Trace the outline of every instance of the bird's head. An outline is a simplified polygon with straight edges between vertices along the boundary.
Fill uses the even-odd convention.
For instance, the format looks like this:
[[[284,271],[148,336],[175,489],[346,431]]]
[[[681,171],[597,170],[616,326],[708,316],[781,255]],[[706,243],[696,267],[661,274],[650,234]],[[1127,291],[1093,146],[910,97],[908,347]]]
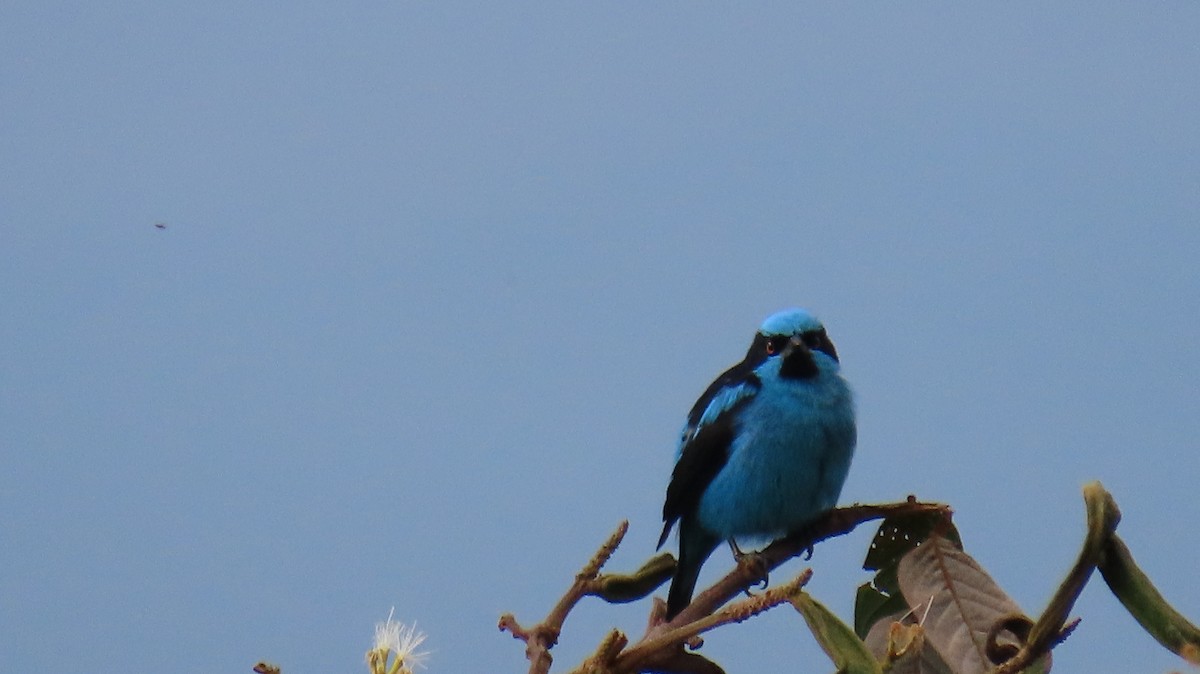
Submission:
[[[781,310],[769,317],[762,323],[746,359],[764,362],[776,358],[781,359],[779,374],[782,378],[804,379],[811,378],[820,373],[818,359],[830,358],[835,365],[838,361],[838,355],[821,322],[806,310],[797,308]]]

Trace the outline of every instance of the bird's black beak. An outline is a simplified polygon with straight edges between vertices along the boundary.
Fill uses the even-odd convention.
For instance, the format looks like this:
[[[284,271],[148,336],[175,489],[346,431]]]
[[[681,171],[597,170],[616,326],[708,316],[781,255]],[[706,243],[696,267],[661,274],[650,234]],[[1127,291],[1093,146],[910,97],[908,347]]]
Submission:
[[[799,350],[807,351],[808,349],[800,335],[794,335],[789,341],[782,354],[786,358],[791,355],[794,351]]]
[[[780,376],[784,378],[801,379],[811,378],[819,374],[819,370],[813,358],[813,354],[800,335],[796,335],[791,338],[781,354],[782,360]]]

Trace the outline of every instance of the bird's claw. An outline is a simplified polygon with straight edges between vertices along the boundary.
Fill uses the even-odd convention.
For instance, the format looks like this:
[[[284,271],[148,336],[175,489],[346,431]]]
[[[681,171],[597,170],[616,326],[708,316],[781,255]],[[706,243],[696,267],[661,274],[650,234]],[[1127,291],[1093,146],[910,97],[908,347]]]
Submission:
[[[769,585],[769,566],[765,557],[758,552],[743,553],[735,547],[735,559],[738,566],[746,571],[755,582],[751,587],[757,586],[761,589],[766,589]],[[744,591],[749,596],[754,596],[749,587]]]

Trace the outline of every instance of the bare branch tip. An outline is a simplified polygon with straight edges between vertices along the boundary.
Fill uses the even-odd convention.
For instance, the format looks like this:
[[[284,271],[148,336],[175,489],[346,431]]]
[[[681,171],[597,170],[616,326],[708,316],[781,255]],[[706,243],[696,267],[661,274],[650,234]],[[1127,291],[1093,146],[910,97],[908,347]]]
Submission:
[[[523,628],[516,619],[514,615],[510,613],[505,613],[500,616],[498,623],[498,629],[502,632],[509,632],[514,638],[525,642],[529,641],[531,635],[529,631]]]
[[[595,661],[607,665],[611,664],[628,643],[628,639],[623,633],[613,628],[605,637],[597,649],[593,657]]]
[[[1073,632],[1081,622],[1082,618],[1076,617],[1065,624],[1059,632],[1054,641],[1054,646],[1063,643],[1066,639],[1070,637]]]
[[[628,530],[629,520],[622,520],[616,529],[599,549],[588,563],[579,573],[579,578],[588,580],[596,578],[601,568],[605,565],[622,541]]]

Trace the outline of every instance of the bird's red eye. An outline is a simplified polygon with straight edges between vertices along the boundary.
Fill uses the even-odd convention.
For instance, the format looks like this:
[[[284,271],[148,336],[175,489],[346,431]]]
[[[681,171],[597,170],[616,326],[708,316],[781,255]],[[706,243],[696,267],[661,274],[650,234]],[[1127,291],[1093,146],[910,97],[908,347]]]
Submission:
[[[788,342],[788,338],[785,336],[775,336],[768,339],[765,344],[765,352],[767,356],[771,356],[783,351]]]

